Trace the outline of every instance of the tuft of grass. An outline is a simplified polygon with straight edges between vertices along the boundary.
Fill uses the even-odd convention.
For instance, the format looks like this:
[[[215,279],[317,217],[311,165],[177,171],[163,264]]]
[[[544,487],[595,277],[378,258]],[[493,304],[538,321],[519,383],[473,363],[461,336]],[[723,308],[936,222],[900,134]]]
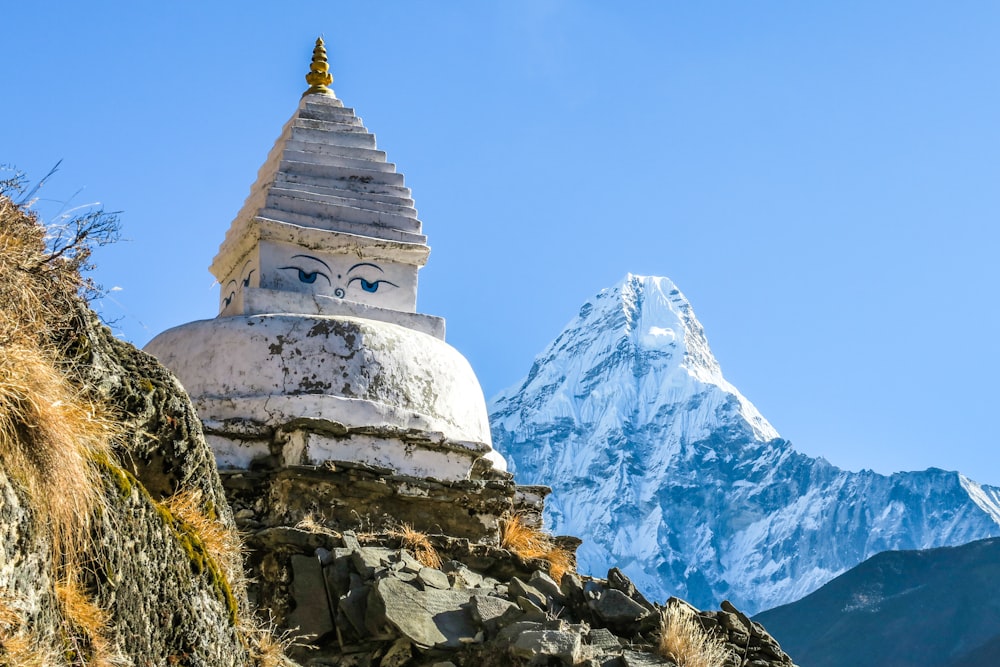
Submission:
[[[660,634],[657,650],[659,655],[674,662],[679,667],[722,667],[733,660],[733,654],[722,642],[709,634],[691,611],[679,605],[670,605],[661,612],[660,623]]]
[[[75,662],[95,667],[110,667],[119,662],[117,655],[107,637],[110,627],[110,615],[88,597],[76,576],[70,575],[56,585],[56,596],[64,619],[66,639]]]
[[[294,525],[296,529],[303,530],[313,534],[322,535],[338,538],[342,536],[338,532],[324,525],[316,519],[314,515],[310,513]]]
[[[35,518],[40,528],[51,531],[56,566],[72,561],[82,551],[94,512],[106,503],[94,459],[111,457],[111,443],[118,429],[115,423],[101,415],[95,405],[73,387],[58,367],[52,353],[28,342],[0,346],[0,459],[15,481],[23,485],[33,505]]]
[[[404,523],[399,530],[393,531],[393,535],[400,538],[403,547],[412,551],[416,560],[426,567],[440,569],[442,564],[440,556],[426,534],[416,530],[409,524]]]
[[[244,591],[247,584],[246,575],[243,566],[244,547],[238,531],[222,523],[214,511],[204,503],[202,490],[194,489],[184,489],[162,501],[161,505],[172,516],[176,518],[182,527],[197,537],[209,558],[217,564],[231,591]]]
[[[554,543],[551,536],[536,526],[529,523],[522,513],[505,514],[500,520],[500,546],[525,559],[541,559],[549,562],[551,575],[556,582],[561,581],[563,575],[576,569],[572,553]]]
[[[297,667],[295,663],[286,656],[287,651],[294,646],[311,647],[307,644],[302,644],[290,629],[280,632],[272,619],[265,621],[249,615],[240,627],[241,632],[248,642],[251,656],[256,662],[257,667]]]
[[[56,657],[54,652],[43,647],[37,638],[30,634],[25,627],[25,623],[21,613],[9,600],[0,597],[0,665],[7,667],[50,667],[56,663]]]

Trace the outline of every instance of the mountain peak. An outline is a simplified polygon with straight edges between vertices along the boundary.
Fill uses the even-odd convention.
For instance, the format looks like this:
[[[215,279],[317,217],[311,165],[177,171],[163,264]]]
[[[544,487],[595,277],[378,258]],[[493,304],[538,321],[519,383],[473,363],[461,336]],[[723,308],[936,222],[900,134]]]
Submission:
[[[615,285],[602,290],[581,307],[576,317],[566,325],[562,333],[537,357],[527,377],[494,398],[494,420],[503,415],[514,428],[519,420],[547,412],[551,417],[618,422],[637,422],[698,396],[705,407],[704,418],[713,421],[712,411],[736,409],[755,440],[768,441],[780,436],[748,400],[725,379],[689,302],[670,278],[629,273]],[[531,404],[509,399],[519,395],[532,395]],[[638,405],[638,410],[623,411],[625,405]],[[702,432],[692,428],[691,434]]]

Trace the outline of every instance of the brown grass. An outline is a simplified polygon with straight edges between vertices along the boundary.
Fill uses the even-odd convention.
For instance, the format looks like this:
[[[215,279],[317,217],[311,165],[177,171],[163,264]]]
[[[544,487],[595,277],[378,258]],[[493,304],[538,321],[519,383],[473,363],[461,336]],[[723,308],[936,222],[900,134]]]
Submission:
[[[527,522],[525,515],[517,512],[502,517],[500,521],[500,546],[525,559],[541,559],[549,562],[551,575],[556,582],[561,581],[563,575],[574,570],[575,566],[573,555],[565,549],[557,545],[549,534]]]
[[[0,190],[0,461],[27,493],[38,528],[51,534],[56,570],[75,559],[82,550],[94,511],[102,506],[103,496],[95,459],[110,457],[110,444],[118,429],[67,377],[72,368],[68,349],[77,343],[74,322],[79,310],[78,290],[86,284],[78,272],[89,251],[83,247],[79,253],[54,251],[46,246],[46,228],[2,193],[11,191],[10,181],[4,181]]]
[[[43,648],[37,638],[31,635],[23,626],[25,625],[21,612],[7,599],[0,599],[0,666],[7,667],[49,667],[56,664],[54,653]]]
[[[240,629],[249,644],[251,658],[255,660],[257,667],[297,667],[296,663],[287,658],[286,653],[292,646],[302,646],[308,648],[315,648],[303,643],[289,630],[279,632],[273,620],[263,621],[251,616],[249,621],[245,620]]]
[[[680,605],[670,605],[661,612],[660,625],[660,637],[657,648],[659,655],[672,661],[679,667],[722,667],[732,660],[733,654],[722,642],[708,634],[694,614]]]
[[[219,520],[214,510],[205,504],[201,490],[186,489],[179,492],[162,501],[162,505],[175,517],[181,521],[202,543],[207,554],[219,566],[231,589],[239,597],[243,597],[237,593],[245,590],[247,583],[243,562],[244,546],[237,530],[226,525]]]
[[[426,534],[416,530],[409,524],[404,523],[399,530],[393,531],[393,535],[400,538],[403,547],[412,551],[416,560],[426,567],[440,569],[442,564],[440,556]]]
[[[108,613],[89,598],[77,579],[71,576],[56,585],[56,595],[66,626],[66,635],[76,662],[93,667],[109,667],[117,662],[118,657],[107,637],[110,627],[110,617]]]
[[[296,523],[295,528],[319,535],[324,535],[336,538],[341,537],[340,533],[324,525],[314,517],[312,513],[306,515],[303,519]]]
[[[97,408],[72,387],[50,354],[38,346],[16,343],[0,347],[0,459],[15,481],[23,485],[35,511],[34,515],[40,528],[48,526],[52,537],[54,554],[57,566],[70,561],[82,550],[94,511],[104,503],[104,496],[94,459],[111,456],[110,443],[117,430],[113,422],[99,414]]]

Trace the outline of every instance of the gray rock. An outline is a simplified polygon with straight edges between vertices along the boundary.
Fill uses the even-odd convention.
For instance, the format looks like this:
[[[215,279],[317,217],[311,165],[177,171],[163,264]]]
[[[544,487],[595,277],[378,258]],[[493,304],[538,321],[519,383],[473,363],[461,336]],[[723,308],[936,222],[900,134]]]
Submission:
[[[400,639],[393,643],[379,662],[379,667],[403,667],[412,658],[413,654],[412,644],[406,639]]]
[[[587,634],[587,643],[600,649],[604,652],[615,650],[620,650],[622,647],[618,638],[610,631],[605,628],[593,628]]]
[[[501,629],[498,635],[498,640],[510,640],[515,638],[524,632],[544,630],[545,628],[542,623],[531,621],[517,621],[506,626]]]
[[[553,630],[533,630],[521,633],[511,646],[511,653],[516,656],[529,659],[539,656],[551,656],[557,658],[566,665],[573,665],[580,659],[581,649],[581,638],[578,634]]]
[[[462,607],[469,603],[470,596],[462,591],[429,589],[421,591],[406,583],[391,577],[376,581],[374,588],[376,596],[384,609],[385,620],[416,645],[423,647],[443,647],[456,648],[463,645],[462,639],[474,638],[478,629],[475,625],[469,611]]]
[[[367,601],[369,590],[368,586],[359,586],[353,588],[345,595],[340,598],[338,602],[338,608],[343,615],[354,629],[358,636],[364,636],[366,633],[365,620],[367,612]]]
[[[561,604],[565,602],[565,597],[562,592],[560,586],[548,575],[541,571],[535,571],[531,576],[528,583],[535,588],[549,600],[555,600]]]
[[[365,579],[370,579],[374,577],[376,570],[386,568],[390,563],[388,556],[390,552],[386,549],[374,547],[366,547],[351,552],[352,561],[357,572]]]
[[[352,551],[357,551],[361,549],[361,547],[356,535],[353,531],[344,531],[341,537],[344,547]]]
[[[507,600],[487,595],[475,595],[471,598],[469,609],[473,619],[484,627],[488,633],[495,634],[500,626],[500,620],[508,610],[517,608],[515,604]]]
[[[546,615],[544,610],[536,605],[530,600],[523,596],[518,596],[516,601],[517,605],[526,615],[526,619],[539,622],[542,622],[546,620]]]
[[[289,627],[299,627],[299,633],[319,637],[334,630],[322,569],[318,558],[295,555],[291,557],[293,576],[289,593],[295,602],[295,608],[288,614],[287,623]]]
[[[516,600],[519,597],[524,597],[538,607],[543,610],[547,607],[547,600],[545,595],[539,590],[533,586],[513,576],[508,586],[508,592],[510,597]]]
[[[417,572],[417,577],[423,586],[442,590],[446,590],[450,588],[450,582],[447,575],[439,570],[433,568],[423,567]]]
[[[591,601],[590,606],[598,617],[609,624],[617,626],[627,624],[636,623],[649,615],[649,611],[640,604],[629,597],[624,593],[615,589],[609,589],[604,591],[596,601]]]
[[[625,650],[622,656],[624,664],[628,667],[657,667],[665,665],[674,665],[672,662],[653,654],[629,650]]]

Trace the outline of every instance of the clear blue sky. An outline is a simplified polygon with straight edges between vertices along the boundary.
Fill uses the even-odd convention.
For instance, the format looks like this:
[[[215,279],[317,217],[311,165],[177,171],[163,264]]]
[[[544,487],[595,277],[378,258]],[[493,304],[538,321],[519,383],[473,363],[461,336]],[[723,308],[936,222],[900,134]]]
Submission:
[[[97,253],[99,282],[118,288],[100,306],[122,335],[140,345],[167,327],[215,315],[216,289],[206,268],[282,125],[296,108],[315,35],[326,36],[339,97],[359,112],[410,185],[434,252],[421,277],[420,310],[448,318],[449,341],[468,356],[489,395],[516,381],[586,299],[629,272],[670,276],[691,300],[725,373],[800,450],[853,470],[957,469],[983,482],[1000,484],[997,399],[1000,260],[1000,2],[834,2],[334,2],[17,3],[3,8],[5,66],[0,111],[0,158],[39,178],[60,158],[62,170],[43,190],[42,212],[95,201],[121,214],[127,241]]]

